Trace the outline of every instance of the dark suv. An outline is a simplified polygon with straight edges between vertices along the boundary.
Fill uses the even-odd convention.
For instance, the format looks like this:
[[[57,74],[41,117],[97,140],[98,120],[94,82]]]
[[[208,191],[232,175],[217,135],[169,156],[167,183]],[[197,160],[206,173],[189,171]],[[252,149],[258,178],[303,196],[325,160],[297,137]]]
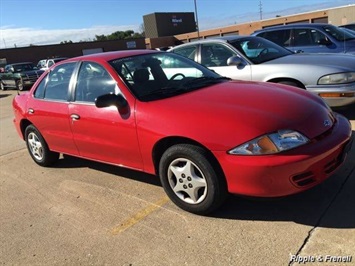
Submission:
[[[339,27],[333,25],[321,23],[301,23],[297,24],[292,24],[265,28],[261,30],[255,31],[252,35],[265,38],[286,48],[295,52],[320,53],[350,53],[355,54],[355,36]]]
[[[19,90],[22,90],[27,87],[31,87],[36,81],[44,71],[43,70],[39,70],[30,62],[22,62],[24,63],[9,64],[5,66],[4,72],[0,74],[0,82],[1,90],[5,90],[8,88],[15,88]]]

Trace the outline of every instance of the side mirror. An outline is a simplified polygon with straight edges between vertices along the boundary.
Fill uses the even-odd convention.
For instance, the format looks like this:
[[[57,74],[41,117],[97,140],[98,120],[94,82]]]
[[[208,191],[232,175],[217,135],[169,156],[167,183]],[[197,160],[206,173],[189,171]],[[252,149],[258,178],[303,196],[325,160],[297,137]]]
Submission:
[[[227,65],[232,66],[232,65],[239,66],[243,65],[244,62],[243,61],[240,57],[236,56],[233,56],[227,59]]]
[[[105,95],[98,96],[95,101],[95,106],[99,108],[107,107],[112,106],[116,106],[119,111],[125,109],[128,105],[128,103],[124,97],[120,94],[119,95],[113,94],[103,94]]]

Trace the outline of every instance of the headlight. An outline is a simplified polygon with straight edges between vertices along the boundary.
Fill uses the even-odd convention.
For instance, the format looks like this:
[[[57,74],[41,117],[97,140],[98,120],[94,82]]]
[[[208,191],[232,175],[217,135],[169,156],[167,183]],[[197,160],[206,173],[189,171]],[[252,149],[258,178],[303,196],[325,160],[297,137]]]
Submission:
[[[300,133],[296,131],[290,130],[279,130],[278,132],[265,135],[252,140],[237,147],[227,152],[230,154],[237,155],[258,155],[273,154],[292,149],[305,144],[309,142],[309,139]]]
[[[324,85],[339,84],[350,83],[355,81],[355,72],[345,72],[347,73],[342,73],[327,75],[320,78],[318,82],[319,85]]]

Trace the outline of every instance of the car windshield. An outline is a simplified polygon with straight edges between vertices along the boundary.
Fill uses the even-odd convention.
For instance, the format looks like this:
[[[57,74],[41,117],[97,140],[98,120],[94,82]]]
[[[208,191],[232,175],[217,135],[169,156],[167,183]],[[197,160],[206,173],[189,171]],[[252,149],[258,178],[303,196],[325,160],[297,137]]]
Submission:
[[[14,69],[14,72],[20,72],[32,70],[34,69],[34,65],[29,63],[27,65],[27,63],[25,64],[19,64],[13,65]]]
[[[282,57],[292,54],[292,52],[274,43],[262,38],[256,37],[247,37],[231,41],[230,44],[234,47],[243,55],[248,59],[255,64],[259,64]]]
[[[331,25],[327,25],[323,27],[325,31],[331,35],[333,37],[339,41],[346,41],[355,39],[355,36],[349,32],[338,27]]]
[[[164,52],[159,52],[124,58],[113,60],[110,63],[137,98],[142,101],[148,101],[161,99],[203,88],[217,83],[224,82],[229,79],[220,76],[214,72],[198,64],[193,61],[176,54]]]

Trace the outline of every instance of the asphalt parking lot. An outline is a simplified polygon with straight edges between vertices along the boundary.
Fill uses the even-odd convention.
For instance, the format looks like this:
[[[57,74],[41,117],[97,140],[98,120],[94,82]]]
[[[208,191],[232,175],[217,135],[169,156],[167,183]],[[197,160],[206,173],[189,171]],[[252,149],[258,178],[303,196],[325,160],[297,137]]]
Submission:
[[[220,210],[208,217],[197,216],[183,211],[168,200],[157,178],[150,175],[66,156],[52,168],[43,168],[36,165],[29,156],[24,142],[18,136],[12,123],[13,116],[11,106],[15,91],[0,91],[0,265],[296,265],[300,264],[315,265],[355,265],[355,149],[354,144],[345,164],[327,181],[315,188],[300,194],[280,199],[260,200],[231,196]],[[355,105],[336,110],[351,119],[354,138],[355,132]]]

